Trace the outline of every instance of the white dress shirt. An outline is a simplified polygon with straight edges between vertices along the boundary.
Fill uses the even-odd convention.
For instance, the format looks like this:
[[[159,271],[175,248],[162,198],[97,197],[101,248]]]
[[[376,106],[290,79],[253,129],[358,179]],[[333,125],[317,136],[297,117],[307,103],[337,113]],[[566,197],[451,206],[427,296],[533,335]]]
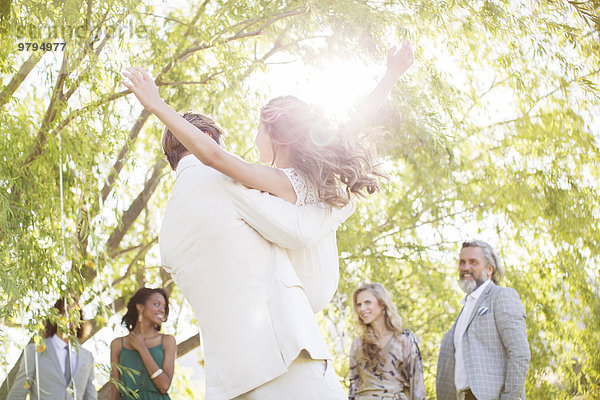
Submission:
[[[462,300],[463,308],[457,321],[454,333],[455,361],[455,385],[458,392],[469,388],[468,382],[466,374],[464,360],[463,356],[462,339],[473,311],[478,299],[485,289],[489,284],[490,280],[488,280],[471,293],[469,294]]]
[[[69,348],[68,343],[55,334],[50,338],[54,346],[56,353],[63,375],[64,375],[66,366],[65,364],[67,352]],[[77,352],[71,347],[70,351],[71,371],[71,376],[74,375],[76,368],[78,359],[77,358]]]

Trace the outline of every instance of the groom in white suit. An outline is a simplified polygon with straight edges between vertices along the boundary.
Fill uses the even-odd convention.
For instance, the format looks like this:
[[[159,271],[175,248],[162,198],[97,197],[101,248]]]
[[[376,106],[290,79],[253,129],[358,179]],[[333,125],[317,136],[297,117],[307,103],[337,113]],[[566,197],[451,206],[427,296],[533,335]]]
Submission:
[[[248,224],[265,224],[256,230],[272,229],[282,233],[282,241],[301,247],[304,241],[314,243],[314,237],[325,237],[349,216],[348,210],[331,210],[315,206],[297,207],[275,197],[245,188],[209,167],[205,166],[186,150],[167,129],[163,138],[163,149],[177,176],[166,210],[159,238],[162,261],[193,308],[199,323],[203,341],[206,371],[206,400],[213,400],[296,400],[341,400],[346,398],[332,367],[329,353],[301,284],[284,249],[268,241]],[[221,144],[221,132],[213,121],[199,114],[187,114],[183,117]],[[257,212],[270,210],[269,215],[244,220],[231,199],[231,192],[238,192],[237,201],[257,204]]]

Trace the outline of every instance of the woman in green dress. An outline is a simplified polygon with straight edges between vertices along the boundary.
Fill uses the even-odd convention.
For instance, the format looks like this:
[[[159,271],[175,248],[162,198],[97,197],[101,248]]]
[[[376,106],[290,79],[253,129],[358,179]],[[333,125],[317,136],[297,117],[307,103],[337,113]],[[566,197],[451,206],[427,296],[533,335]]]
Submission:
[[[113,384],[111,390],[111,400],[123,399],[156,400],[170,399],[167,393],[172,381],[176,348],[176,343],[173,336],[160,334],[161,324],[167,319],[169,310],[167,293],[162,289],[140,288],[127,303],[127,311],[121,320],[129,331],[129,335],[114,339],[111,344],[111,377]]]

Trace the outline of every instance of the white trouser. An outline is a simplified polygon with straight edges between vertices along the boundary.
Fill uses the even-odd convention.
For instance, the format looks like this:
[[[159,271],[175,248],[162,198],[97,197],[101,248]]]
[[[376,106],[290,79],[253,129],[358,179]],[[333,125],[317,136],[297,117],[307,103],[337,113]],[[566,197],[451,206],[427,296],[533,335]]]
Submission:
[[[347,400],[347,395],[342,388],[333,368],[331,361],[319,360],[314,360],[310,358],[307,352],[303,350],[299,356],[295,359],[284,374],[254,389],[235,398],[234,400]]]

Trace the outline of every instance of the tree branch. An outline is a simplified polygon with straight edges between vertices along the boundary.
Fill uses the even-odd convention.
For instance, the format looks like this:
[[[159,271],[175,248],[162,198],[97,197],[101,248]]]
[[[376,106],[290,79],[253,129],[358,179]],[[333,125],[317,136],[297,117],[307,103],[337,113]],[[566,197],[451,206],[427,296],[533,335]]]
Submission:
[[[74,82],[72,86],[65,95],[65,99],[70,98],[79,87],[81,83],[86,76],[87,73],[91,67],[91,65],[89,65],[78,75]],[[98,57],[110,37],[109,35],[106,35],[93,53]],[[93,45],[92,42],[88,43],[91,49]],[[84,58],[87,53],[87,48],[85,51]]]
[[[131,93],[130,89],[108,95],[93,103],[74,111],[66,118],[51,133],[53,136],[63,129],[68,125],[78,116],[86,113],[94,108],[111,102],[117,99],[125,96]],[[216,76],[223,73],[222,69],[210,75],[206,78],[200,81],[163,82],[157,82],[157,86],[175,86],[182,85],[205,84]],[[105,193],[104,190],[110,189],[105,186],[103,190],[103,200],[107,199],[104,194],[109,195],[110,190]],[[120,157],[124,157],[126,153],[120,152]],[[132,128],[132,134],[134,129],[137,129],[137,125]],[[139,130],[135,135],[135,139],[139,133]],[[130,132],[130,142],[132,139],[132,135]],[[138,119],[142,117],[143,112],[138,118]],[[146,118],[150,115],[147,112]]]
[[[150,198],[164,174],[161,173],[167,162],[161,157],[155,164],[151,177],[145,182],[143,190],[131,204],[127,211],[126,210],[121,219],[121,224],[115,229],[106,242],[107,252],[111,258],[117,251],[119,245],[125,234],[131,227],[141,212],[146,206]]]
[[[37,134],[37,138],[33,148],[28,155],[21,166],[25,167],[35,160],[41,153],[46,142],[49,129],[51,124],[59,113],[65,106],[68,99],[72,96],[79,86],[84,77],[86,72],[89,68],[80,73],[70,89],[65,94],[63,91],[66,79],[69,75],[67,71],[68,67],[68,57],[70,53],[65,50],[63,60],[57,81],[54,88],[52,97],[41,125]],[[75,65],[79,65],[88,54],[88,45],[86,45],[80,58],[76,60]],[[108,34],[95,51],[96,57],[100,54],[109,37]],[[99,24],[102,25],[105,19]],[[92,42],[87,43],[91,46]]]
[[[527,111],[520,116],[514,119],[496,122],[480,128],[481,129],[489,129],[497,126],[510,124],[527,118],[538,117],[544,114],[530,115],[534,108],[538,106],[541,101],[551,96],[556,92],[569,86],[574,82],[582,79],[599,73],[600,69],[597,69],[587,74],[582,76],[578,76],[558,86],[547,93],[537,98]]]
[[[136,265],[137,261],[143,257],[154,244],[158,243],[158,236],[155,236],[151,241],[142,246],[128,266],[126,272],[120,277],[112,282],[110,286],[114,288],[120,283],[129,277],[133,271],[134,266]],[[109,289],[106,286],[103,291]]]
[[[44,52],[32,52],[28,59],[22,64],[19,70],[13,77],[9,83],[4,87],[0,93],[0,108],[4,106],[10,99],[14,93],[22,83],[41,58]]]
[[[457,216],[476,209],[484,207],[485,205],[484,203],[496,193],[504,188],[504,186],[500,186],[485,196],[474,206],[438,217],[434,218],[402,228],[400,227],[391,231],[385,232],[385,234],[375,236],[371,243],[376,243],[376,242],[398,233],[402,230],[404,231],[418,228],[422,226],[445,220],[445,219]],[[368,246],[364,246],[363,249],[371,248]]]
[[[106,200],[113,187],[116,180],[124,164],[125,159],[132,145],[137,138],[143,126],[146,122],[151,113],[144,109],[140,114],[130,132],[128,139],[121,149],[117,158],[101,192],[102,201]]]
[[[173,60],[166,65],[157,76],[156,79],[157,83],[162,81],[162,76],[172,70],[178,63],[183,61],[191,55],[196,52],[214,47],[219,44],[223,44],[240,39],[259,35],[269,26],[283,18],[302,14],[302,11],[292,10],[277,15],[263,24],[261,27],[251,32],[242,32],[243,30],[239,31],[234,35],[222,40],[215,39],[210,44],[201,44],[197,41],[190,47],[184,50],[173,58]]]
[[[65,105],[60,105],[63,100],[63,87],[68,75],[67,71],[68,65],[68,52],[64,51],[63,59],[57,80],[53,89],[53,93],[40,127],[38,130],[33,148],[28,155],[22,165],[25,167],[35,160],[41,153],[43,146],[46,144],[48,128],[58,112],[57,108]]]

